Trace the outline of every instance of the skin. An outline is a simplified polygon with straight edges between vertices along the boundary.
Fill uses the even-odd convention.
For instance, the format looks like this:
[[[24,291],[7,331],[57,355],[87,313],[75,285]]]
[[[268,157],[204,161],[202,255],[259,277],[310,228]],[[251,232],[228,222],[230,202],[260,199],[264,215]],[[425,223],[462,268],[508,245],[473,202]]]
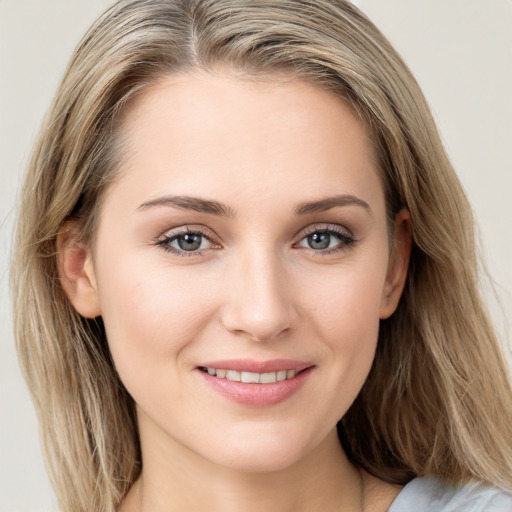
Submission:
[[[66,292],[78,312],[87,317],[103,316],[112,355],[121,379],[136,402],[143,458],[143,472],[121,506],[121,512],[178,510],[249,511],[385,511],[400,490],[362,472],[347,460],[334,429],[361,389],[374,359],[380,319],[389,317],[396,308],[405,281],[410,245],[409,213],[401,211],[395,219],[392,248],[386,219],[385,198],[372,145],[363,124],[342,100],[291,76],[273,77],[265,81],[243,80],[234,73],[198,73],[169,77],[156,84],[129,106],[124,121],[127,149],[121,175],[104,196],[93,247],[61,240],[60,270]],[[197,367],[206,361],[238,358],[262,361],[279,358],[307,361],[313,368],[302,387],[291,398],[267,407],[249,407],[224,397],[206,385]],[[222,203],[223,214],[195,211],[161,200],[169,196],[186,196]],[[349,204],[298,213],[299,206],[342,195]],[[178,246],[185,230],[200,233],[201,249],[187,252]],[[328,249],[311,247],[313,233],[328,241]]]

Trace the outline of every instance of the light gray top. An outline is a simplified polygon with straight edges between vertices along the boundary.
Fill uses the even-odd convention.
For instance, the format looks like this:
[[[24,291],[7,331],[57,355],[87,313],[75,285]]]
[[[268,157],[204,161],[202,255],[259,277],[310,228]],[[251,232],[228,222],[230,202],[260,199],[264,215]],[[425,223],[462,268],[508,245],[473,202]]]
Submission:
[[[387,512],[512,512],[512,495],[491,487],[487,487],[476,484],[453,486],[441,481],[434,477],[423,477],[414,479],[405,486],[389,508]]]

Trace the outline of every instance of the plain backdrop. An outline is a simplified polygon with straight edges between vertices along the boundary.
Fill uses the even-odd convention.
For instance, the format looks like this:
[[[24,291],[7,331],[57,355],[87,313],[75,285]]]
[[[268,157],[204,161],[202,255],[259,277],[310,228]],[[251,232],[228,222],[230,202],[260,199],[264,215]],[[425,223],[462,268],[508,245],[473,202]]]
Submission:
[[[509,343],[512,308],[512,2],[508,0],[361,0],[356,2],[376,23],[397,47],[417,77],[432,107],[446,146],[474,207],[481,237],[484,256],[500,300],[491,293],[489,284],[485,285],[485,293],[503,341]],[[12,332],[7,272],[15,213],[16,194],[33,139],[72,50],[93,19],[111,2],[106,0],[0,0],[0,512],[39,512],[56,510],[55,500],[45,475],[39,444],[37,423],[16,359]]]

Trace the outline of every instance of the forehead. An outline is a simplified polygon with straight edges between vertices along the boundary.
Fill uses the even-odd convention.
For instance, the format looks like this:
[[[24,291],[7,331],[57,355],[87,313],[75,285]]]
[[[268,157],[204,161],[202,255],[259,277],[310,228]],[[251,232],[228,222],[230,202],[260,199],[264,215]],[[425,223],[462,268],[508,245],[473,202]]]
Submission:
[[[190,74],[169,76],[155,83],[127,107],[122,126],[126,141],[120,182],[137,182],[136,191],[150,198],[163,192],[209,195],[223,201],[233,199],[233,192],[260,194],[265,197],[282,195],[285,186],[286,197],[307,200],[304,195],[316,197],[331,195],[333,186],[338,187],[341,193],[364,194],[382,194],[373,145],[364,124],[345,101],[326,91],[291,75],[278,75],[256,80],[233,73],[211,73],[200,71]]]

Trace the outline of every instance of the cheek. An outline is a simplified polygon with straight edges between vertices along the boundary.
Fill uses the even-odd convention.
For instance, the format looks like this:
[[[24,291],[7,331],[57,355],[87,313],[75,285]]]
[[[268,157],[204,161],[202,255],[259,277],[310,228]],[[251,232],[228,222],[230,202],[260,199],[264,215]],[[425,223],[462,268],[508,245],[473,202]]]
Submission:
[[[314,292],[309,294],[308,301],[323,327],[330,338],[339,339],[342,332],[347,343],[359,338],[361,342],[365,337],[365,332],[376,334],[379,323],[379,313],[386,272],[386,266],[381,259],[376,258],[371,262],[334,269],[329,273],[324,275],[317,281],[315,286],[309,288]]]
[[[386,253],[383,258],[372,258],[371,262],[351,267],[332,269],[331,275],[325,275],[317,281],[315,286],[310,288],[315,293],[309,293],[310,313],[318,337],[324,340],[327,358],[333,362],[334,372],[329,376],[332,389],[344,390],[339,395],[339,411],[344,413],[358,393],[364,382],[372,365],[377,344],[380,321],[379,314],[383,286],[385,281],[387,265]]]
[[[125,257],[110,259],[119,263],[115,265],[100,265],[97,273],[100,284],[100,302],[109,345],[116,367],[121,376],[126,375],[131,379],[143,371],[147,372],[162,366],[172,368],[177,359],[181,357],[189,341],[197,336],[208,322],[215,308],[212,287],[204,284],[202,279],[190,277],[184,269],[173,269],[161,264],[147,263],[150,258]]]

